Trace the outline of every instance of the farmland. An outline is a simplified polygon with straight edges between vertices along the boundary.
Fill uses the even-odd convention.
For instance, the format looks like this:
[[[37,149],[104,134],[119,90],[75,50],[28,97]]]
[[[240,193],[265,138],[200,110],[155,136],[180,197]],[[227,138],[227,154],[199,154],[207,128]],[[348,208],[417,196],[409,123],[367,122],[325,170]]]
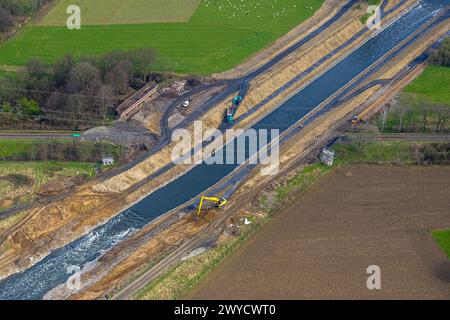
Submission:
[[[450,67],[428,66],[422,74],[415,80],[405,88],[405,92],[412,93],[417,95],[424,99],[435,103],[450,104]]]
[[[270,0],[251,0],[243,2],[239,0],[220,1],[216,0],[203,0],[187,23],[155,23],[121,24],[121,22],[127,22],[126,15],[115,22],[104,18],[108,15],[100,12],[97,20],[92,16],[85,19],[106,25],[86,25],[82,23],[82,30],[69,30],[63,26],[50,26],[45,24],[56,24],[58,5],[37,23],[27,26],[19,35],[0,46],[0,66],[23,66],[29,59],[36,57],[48,62],[54,61],[68,52],[77,56],[102,54],[118,49],[126,50],[147,47],[155,48],[159,56],[156,68],[160,70],[168,70],[181,73],[196,73],[207,74],[226,70],[238,64],[254,53],[269,45],[278,38],[309,17],[322,5],[323,0],[281,0],[274,2]],[[108,2],[112,6],[114,2]]]
[[[65,26],[67,17],[66,9],[71,5],[76,5],[80,7],[82,15],[82,24],[89,25],[135,24],[144,23],[188,22],[198,6],[201,0],[60,0],[45,17],[36,24],[43,26]]]
[[[337,168],[286,208],[223,264],[209,274],[203,282],[183,298],[198,299],[407,299],[445,299],[449,297],[447,257],[435,245],[429,230],[448,226],[450,221],[448,195],[445,188],[449,186],[450,167],[398,167],[351,165]],[[382,268],[383,279],[382,290],[366,290],[366,268],[375,262]],[[440,240],[440,245],[448,250],[448,232],[433,235]]]

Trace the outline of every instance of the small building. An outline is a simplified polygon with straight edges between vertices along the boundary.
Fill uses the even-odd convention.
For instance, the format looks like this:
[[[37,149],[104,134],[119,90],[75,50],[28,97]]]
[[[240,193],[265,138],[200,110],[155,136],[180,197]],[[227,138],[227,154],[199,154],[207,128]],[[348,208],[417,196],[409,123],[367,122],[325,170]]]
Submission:
[[[103,156],[102,159],[102,163],[104,166],[109,165],[113,165],[114,163],[114,158],[111,156]]]
[[[335,151],[331,150],[324,148],[326,149],[323,149],[321,154],[320,157],[321,162],[328,166],[332,166],[334,161],[335,153]]]

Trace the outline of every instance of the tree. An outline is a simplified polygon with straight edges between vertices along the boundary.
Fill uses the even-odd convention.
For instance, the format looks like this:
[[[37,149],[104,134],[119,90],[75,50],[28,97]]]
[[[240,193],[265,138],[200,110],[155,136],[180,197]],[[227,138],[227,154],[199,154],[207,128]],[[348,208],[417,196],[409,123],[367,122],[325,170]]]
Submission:
[[[430,58],[431,63],[437,65],[450,67],[450,37],[447,37],[442,44],[438,49],[434,50]]]
[[[133,65],[134,73],[139,76],[145,81],[146,76],[151,72],[154,63],[156,58],[156,55],[154,50],[150,48],[139,49],[131,52],[130,57]]]
[[[11,15],[11,13],[4,9],[0,7],[0,33],[3,33],[8,31],[14,26],[16,22],[15,18]]]
[[[437,119],[436,122],[436,133],[438,133],[442,132],[445,128],[449,118],[450,118],[450,106],[441,104],[435,106],[435,111]]]
[[[384,132],[387,115],[389,111],[389,108],[385,106],[379,112],[378,118],[380,125],[380,130],[382,134]]]
[[[429,120],[431,113],[433,109],[433,104],[429,102],[423,100],[419,107],[419,111],[422,129],[422,131],[424,134],[427,130],[429,124]]]
[[[33,58],[27,62],[26,68],[28,75],[32,78],[40,79],[46,74],[47,70],[46,66],[43,63],[43,62],[38,59],[34,58]]]
[[[19,104],[22,109],[24,114],[28,115],[32,115],[35,116],[40,114],[41,113],[41,109],[39,105],[36,101],[27,99],[27,98],[24,97],[19,100]]]
[[[67,86],[68,91],[71,93],[78,93],[91,94],[100,88],[101,84],[100,72],[97,68],[93,66],[88,62],[80,62],[74,66],[71,70]]]
[[[105,82],[111,86],[113,90],[116,95],[122,95],[127,93],[128,91],[129,77],[126,72],[119,67],[115,67],[114,69],[105,76]]]
[[[70,73],[75,64],[75,62],[72,56],[70,55],[65,55],[61,60],[57,61],[53,67],[54,77],[55,84],[57,88],[61,88],[65,87],[69,79],[70,75]]]
[[[10,103],[9,102],[5,102],[2,106],[2,111],[8,113],[12,111],[12,107]]]
[[[404,116],[409,112],[411,108],[416,102],[416,96],[412,94],[408,93],[402,93],[400,97],[399,102],[400,106],[397,108],[397,112],[399,117],[399,132],[401,133],[403,130],[403,124]]]

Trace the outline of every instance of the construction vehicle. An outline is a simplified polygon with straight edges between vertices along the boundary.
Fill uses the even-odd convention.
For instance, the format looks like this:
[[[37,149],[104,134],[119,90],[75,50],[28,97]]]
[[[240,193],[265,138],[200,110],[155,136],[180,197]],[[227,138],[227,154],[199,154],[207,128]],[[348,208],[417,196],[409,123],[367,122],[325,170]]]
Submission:
[[[182,107],[183,108],[187,108],[190,104],[190,100],[187,100],[183,102]]]
[[[360,117],[358,116],[354,116],[351,121],[352,126],[353,125],[356,125],[360,123],[362,121]]]
[[[243,97],[239,95],[233,98],[232,106],[227,109],[226,116],[226,122],[231,125],[234,124],[234,115],[236,114],[238,107],[241,103],[243,99]]]
[[[224,198],[212,197],[205,196],[202,196],[200,201],[197,213],[197,218],[200,217],[201,211],[202,210],[204,201],[209,201],[213,203],[213,207],[218,208],[220,208],[224,206],[227,202],[228,201]]]

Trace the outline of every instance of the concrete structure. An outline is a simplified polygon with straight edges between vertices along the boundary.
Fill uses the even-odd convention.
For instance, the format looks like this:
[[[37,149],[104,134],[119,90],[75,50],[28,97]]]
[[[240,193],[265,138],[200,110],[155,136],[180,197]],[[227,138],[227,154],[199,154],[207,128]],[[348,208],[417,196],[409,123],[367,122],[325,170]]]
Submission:
[[[115,160],[114,159],[112,156],[103,156],[102,159],[102,163],[104,166],[109,165],[113,165]]]
[[[332,166],[334,161],[335,153],[335,151],[326,149],[323,149],[323,150],[320,156],[320,160],[325,164],[328,166]]]

